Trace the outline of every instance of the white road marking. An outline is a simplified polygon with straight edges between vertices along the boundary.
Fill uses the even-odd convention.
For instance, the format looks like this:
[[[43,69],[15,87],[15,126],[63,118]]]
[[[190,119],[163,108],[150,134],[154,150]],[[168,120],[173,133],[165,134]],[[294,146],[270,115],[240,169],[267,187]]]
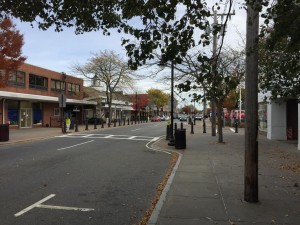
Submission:
[[[85,208],[69,207],[62,206],[46,205],[37,205],[39,206],[35,206],[39,208],[54,209],[65,210],[82,211],[83,212],[94,211],[94,209],[90,208]]]
[[[234,132],[236,131],[232,128],[229,129],[233,132]]]
[[[141,128],[137,128],[139,129],[130,130],[133,131],[135,131],[143,129]]]
[[[110,138],[114,136],[115,135],[110,135],[103,137],[104,138]]]
[[[128,137],[128,139],[133,139],[137,137],[138,136],[130,136],[132,137]]]
[[[58,151],[71,148],[79,146],[85,144],[89,143],[94,141],[95,140],[92,140],[85,142],[70,146],[62,148],[57,149]]]
[[[16,217],[20,216],[27,212],[36,207],[42,203],[50,199],[51,197],[52,199],[55,195],[56,194],[52,194],[48,196],[32,205],[22,210],[14,215]]]
[[[20,216],[29,211],[33,209],[34,208],[41,208],[52,209],[67,210],[80,211],[84,212],[93,211],[95,210],[91,208],[86,208],[68,207],[62,206],[46,205],[42,205],[42,203],[43,203],[51,198],[52,198],[56,195],[55,194],[51,194],[43,199],[24,209],[14,215],[16,217]]]
[[[105,134],[91,134],[87,135],[83,134],[82,135],[76,134],[72,135],[64,136],[60,136],[58,137],[71,138],[91,138],[95,140],[96,139],[115,139],[128,140],[132,140],[137,141],[135,140],[142,141],[154,141],[158,139],[158,137],[142,136],[121,135]],[[68,146],[67,148],[69,148]]]

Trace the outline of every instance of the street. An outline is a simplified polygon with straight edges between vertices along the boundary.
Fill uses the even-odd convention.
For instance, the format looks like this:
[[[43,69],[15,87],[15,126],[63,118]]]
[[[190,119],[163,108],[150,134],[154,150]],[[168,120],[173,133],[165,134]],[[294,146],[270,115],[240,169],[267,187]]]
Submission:
[[[121,127],[117,129],[97,130],[87,133],[75,133],[68,135],[60,135],[55,138],[13,145],[1,146],[0,155],[0,225],[21,224],[39,225],[94,224],[137,224],[145,212],[149,207],[156,192],[156,188],[163,179],[169,167],[171,155],[157,151],[153,151],[148,147],[157,140],[160,136],[165,135],[165,123],[150,123],[127,127]]]

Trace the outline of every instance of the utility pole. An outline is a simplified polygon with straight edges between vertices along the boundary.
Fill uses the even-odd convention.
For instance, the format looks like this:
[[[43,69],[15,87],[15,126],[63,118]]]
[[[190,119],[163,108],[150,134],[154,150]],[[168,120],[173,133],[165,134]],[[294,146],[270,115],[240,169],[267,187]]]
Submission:
[[[217,49],[218,33],[216,32],[214,32],[213,39],[213,63],[212,61],[213,68],[212,66],[213,71],[213,75],[216,80],[217,72],[217,63],[218,65],[217,58]],[[216,136],[216,101],[215,96],[213,96],[212,101],[212,111],[211,109],[212,117],[212,136]],[[228,16],[235,15],[235,12],[231,13],[224,13],[218,14],[216,9],[215,11],[214,9],[214,21],[213,23],[215,27],[218,25],[217,16]],[[213,87],[214,89],[217,88],[215,82],[213,82]],[[224,28],[225,30],[225,27]]]
[[[256,0],[252,2],[253,6],[248,3],[247,8],[247,22],[246,45],[246,69],[245,92],[245,117],[246,121],[245,132],[245,159],[244,182],[244,200],[248,202],[258,202],[258,132],[258,40],[259,18],[259,13],[256,9],[260,1]]]
[[[213,76],[216,77],[217,75],[217,59],[216,55],[217,51],[217,42],[218,36],[217,32],[214,32],[213,39]],[[215,99],[213,96],[212,101],[212,136],[216,136],[216,108]],[[214,10],[214,23],[213,21],[214,26],[217,26],[217,12],[218,11]],[[213,82],[213,87],[215,90],[215,82]]]

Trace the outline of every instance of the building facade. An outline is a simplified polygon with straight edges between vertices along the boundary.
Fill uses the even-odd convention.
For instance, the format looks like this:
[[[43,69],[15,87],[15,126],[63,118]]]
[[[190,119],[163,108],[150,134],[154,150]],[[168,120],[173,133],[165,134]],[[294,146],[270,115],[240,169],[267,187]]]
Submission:
[[[259,130],[267,133],[267,138],[271,140],[298,140],[298,148],[300,151],[300,142],[299,144],[300,136],[300,105],[297,99],[293,99],[283,100],[279,99],[275,102],[267,102],[269,103],[263,101],[263,95],[259,94],[259,110],[258,114],[259,124]]]
[[[84,100],[83,87],[83,80],[66,74],[53,71],[25,63],[16,71],[12,71],[9,76],[4,85],[0,90],[0,124],[9,124],[11,128],[51,127],[56,126],[61,126],[61,122],[67,117],[82,123],[84,119],[84,109],[95,106],[98,103],[91,101]],[[4,77],[5,71],[0,71],[0,76]],[[59,97],[62,101],[63,105],[59,103]]]

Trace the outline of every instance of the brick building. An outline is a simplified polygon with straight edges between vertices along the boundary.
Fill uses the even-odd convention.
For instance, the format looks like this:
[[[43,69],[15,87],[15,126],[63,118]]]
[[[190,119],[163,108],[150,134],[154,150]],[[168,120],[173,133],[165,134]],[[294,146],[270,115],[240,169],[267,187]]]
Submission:
[[[7,81],[6,82],[4,87],[0,88],[0,124],[10,124],[10,127],[22,128],[42,126],[44,127],[59,126],[63,117],[69,117],[73,121],[78,120],[79,124],[83,123],[85,109],[94,108],[97,103],[93,101],[88,101],[84,99],[83,88],[83,80],[78,78],[28,64],[24,63],[17,71],[11,72]],[[63,96],[66,101],[65,107],[61,110],[58,100],[59,96]],[[4,77],[5,71],[0,71],[0,76]]]

